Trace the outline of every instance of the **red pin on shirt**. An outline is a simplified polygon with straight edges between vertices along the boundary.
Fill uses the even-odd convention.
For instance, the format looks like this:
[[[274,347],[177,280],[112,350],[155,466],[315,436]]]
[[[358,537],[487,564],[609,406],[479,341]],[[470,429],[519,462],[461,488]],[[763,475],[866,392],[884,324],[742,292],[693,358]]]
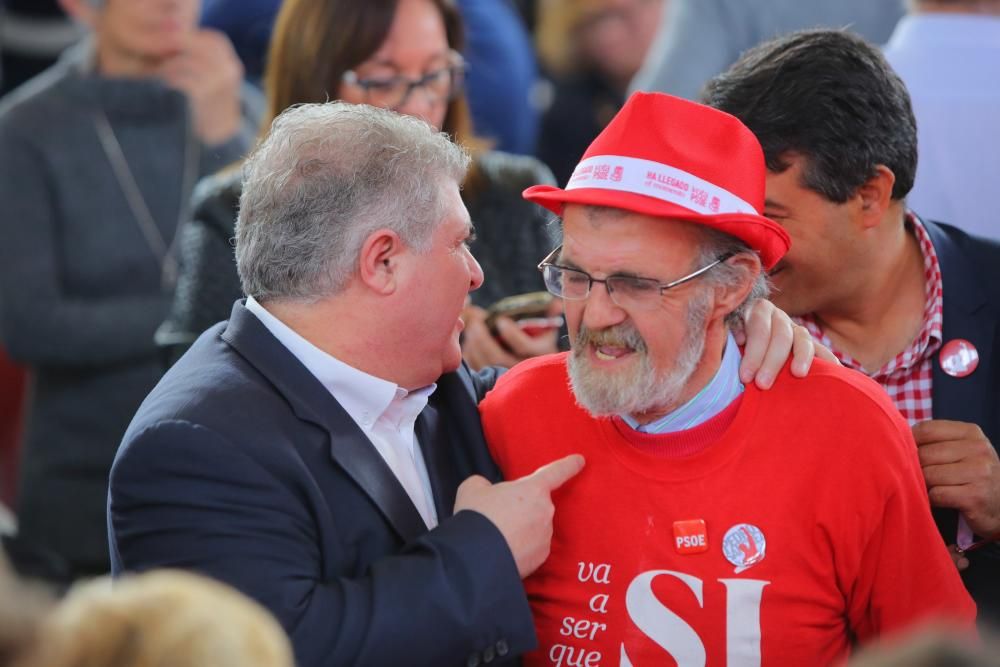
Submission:
[[[945,373],[952,377],[963,378],[973,373],[979,365],[979,354],[977,349],[970,341],[963,339],[954,339],[947,342],[942,348],[939,355],[940,364]]]

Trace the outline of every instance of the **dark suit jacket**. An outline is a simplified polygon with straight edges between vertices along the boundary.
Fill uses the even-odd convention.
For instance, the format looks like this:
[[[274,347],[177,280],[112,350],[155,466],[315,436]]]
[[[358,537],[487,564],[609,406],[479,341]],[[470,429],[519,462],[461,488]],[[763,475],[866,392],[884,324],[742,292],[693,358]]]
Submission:
[[[934,359],[932,385],[933,418],[975,423],[980,427],[996,449],[1000,443],[1000,311],[1000,243],[971,236],[949,225],[924,221],[939,260],[943,283],[943,339],[945,343],[956,338],[966,339],[974,344],[980,356],[978,368],[966,378],[953,378],[941,369],[939,356]],[[1000,546],[996,544],[969,554],[971,565],[962,575],[979,608],[981,615],[1000,621]],[[935,516],[948,543],[955,543],[957,512],[936,510]]]
[[[531,616],[511,552],[496,527],[482,515],[467,511],[451,516],[458,483],[472,473],[499,478],[482,437],[476,403],[495,378],[474,376],[466,367],[443,377],[415,426],[432,484],[440,525],[430,532],[388,466],[336,400],[241,303],[235,304],[230,321],[209,329],[167,374],[142,405],[127,432],[112,469],[109,500],[109,530],[114,573],[162,567],[191,568],[231,584],[268,607],[288,631],[301,667],[344,665],[450,665],[508,659],[536,645]]]

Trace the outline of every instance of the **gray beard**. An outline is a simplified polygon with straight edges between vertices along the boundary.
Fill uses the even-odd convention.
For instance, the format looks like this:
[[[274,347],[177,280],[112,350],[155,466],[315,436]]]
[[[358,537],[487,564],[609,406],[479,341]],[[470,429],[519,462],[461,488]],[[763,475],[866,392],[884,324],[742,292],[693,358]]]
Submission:
[[[692,299],[687,308],[685,334],[672,369],[658,370],[652,366],[646,343],[630,321],[599,331],[588,330],[582,324],[567,360],[571,388],[577,403],[595,417],[622,415],[638,416],[654,410],[671,411],[675,408],[703,354],[708,306],[708,294],[701,294]],[[588,348],[596,341],[603,343],[626,345],[635,351],[636,358],[629,368],[611,373],[597,369],[590,363]]]

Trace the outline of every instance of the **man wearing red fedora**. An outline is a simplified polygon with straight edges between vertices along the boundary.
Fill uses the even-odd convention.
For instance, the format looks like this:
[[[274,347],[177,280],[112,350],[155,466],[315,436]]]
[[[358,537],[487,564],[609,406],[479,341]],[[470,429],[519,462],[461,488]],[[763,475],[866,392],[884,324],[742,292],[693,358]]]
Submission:
[[[738,382],[740,351],[729,331],[729,321],[768,291],[765,275],[789,249],[789,237],[779,224],[763,216],[766,169],[760,143],[740,121],[725,113],[668,95],[636,93],[585,153],[565,188],[530,187],[524,195],[562,216],[563,244],[539,264],[549,290],[564,300],[572,351],[524,362],[502,377],[481,405],[485,435],[504,474],[516,478],[561,455],[583,453],[587,468],[553,495],[556,512],[550,558],[525,581],[541,648],[526,657],[526,665],[661,665],[668,656],[680,665],[831,664],[848,654],[851,644],[935,618],[970,626],[976,611],[935,529],[910,430],[881,388],[860,374],[820,361],[806,379],[793,379],[786,367],[769,392]]]
[[[760,139],[768,166],[766,211],[793,237],[792,250],[773,268],[774,301],[837,353],[842,364],[868,375],[882,385],[912,428],[939,531],[951,550],[982,619],[1000,623],[1000,477],[1000,460],[995,449],[1000,435],[1000,243],[966,234],[956,227],[918,218],[906,205],[917,167],[917,131],[908,91],[877,48],[843,31],[806,31],[764,43],[706,86],[707,104],[738,116]],[[922,159],[944,161],[957,170],[968,169],[957,156],[928,153]]]

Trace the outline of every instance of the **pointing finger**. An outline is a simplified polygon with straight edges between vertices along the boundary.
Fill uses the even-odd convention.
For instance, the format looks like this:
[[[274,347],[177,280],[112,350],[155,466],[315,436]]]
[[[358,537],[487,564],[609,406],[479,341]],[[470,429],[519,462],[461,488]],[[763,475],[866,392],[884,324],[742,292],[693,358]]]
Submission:
[[[585,462],[584,457],[578,454],[573,454],[552,462],[539,468],[528,477],[538,480],[550,491],[557,489],[583,469]]]

